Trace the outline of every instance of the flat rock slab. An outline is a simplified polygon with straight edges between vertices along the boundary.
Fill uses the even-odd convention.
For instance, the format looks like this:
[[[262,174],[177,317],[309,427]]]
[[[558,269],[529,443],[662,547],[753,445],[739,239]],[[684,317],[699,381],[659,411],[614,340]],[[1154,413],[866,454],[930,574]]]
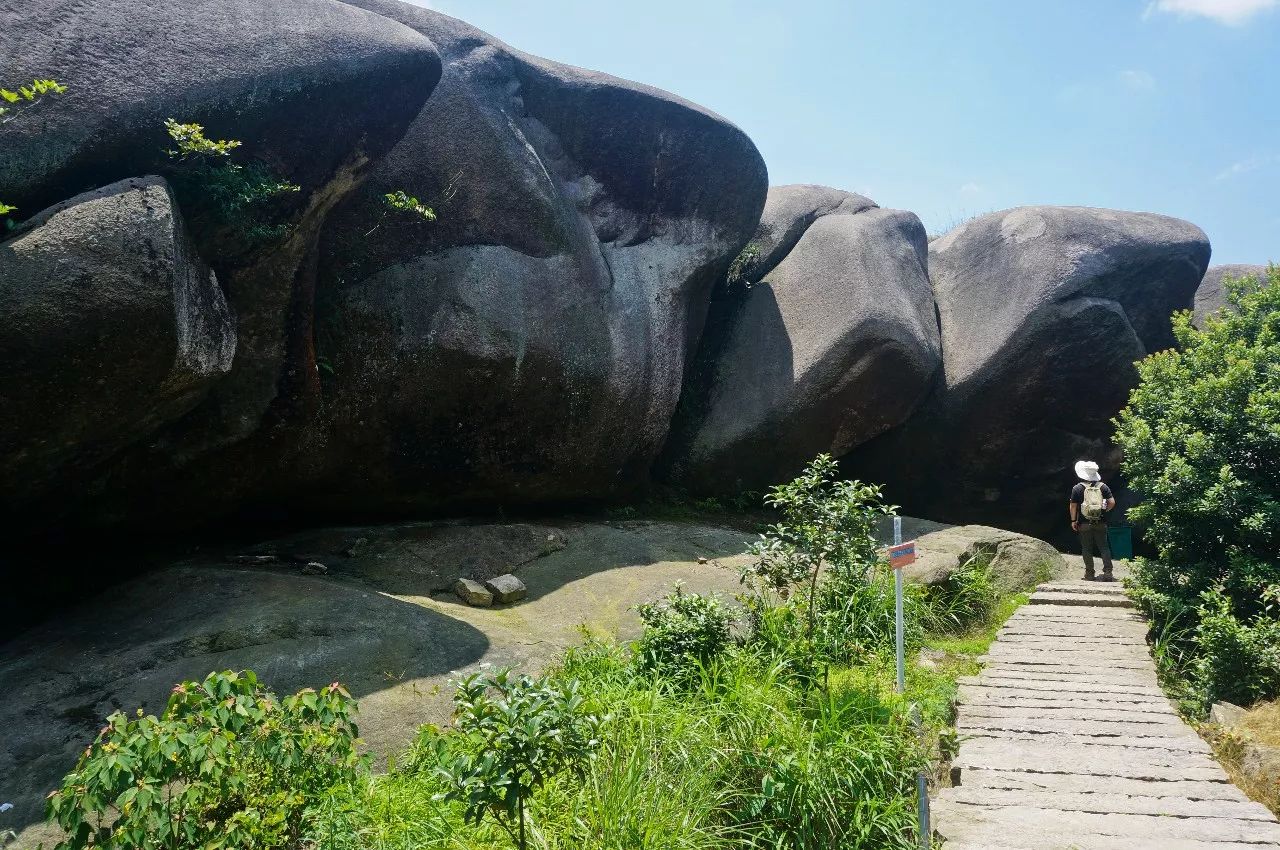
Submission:
[[[1054,773],[1036,773],[1027,771],[993,770],[971,767],[964,772],[962,788],[1101,794],[1152,795],[1159,797],[1179,796],[1196,800],[1228,800],[1240,802],[1248,801],[1247,796],[1233,784],[1225,781],[1188,780],[1180,779],[1157,780],[1110,776],[1103,777],[1084,774]]]
[[[1030,807],[1046,810],[1086,812],[1100,814],[1141,814],[1180,818],[1219,818],[1275,822],[1268,809],[1257,802],[1214,799],[1202,800],[1180,795],[1153,796],[1147,791],[1133,794],[1098,792],[1043,791],[959,787],[942,790],[938,799],[980,806],[1007,806]]]
[[[1280,824],[1266,807],[1251,801],[1230,782],[1206,743],[1181,720],[1157,684],[1155,667],[1145,643],[1147,626],[1118,585],[1056,582],[1042,585],[1002,629],[989,650],[981,674],[960,679],[956,729],[962,744],[952,763],[952,788],[941,789],[933,805],[933,825],[950,850],[1010,848],[1053,848],[1057,850],[1257,850],[1280,847]]]
[[[1173,817],[1158,815],[1065,811],[1027,806],[980,806],[945,801],[939,801],[937,823],[948,823],[947,827],[938,829],[948,841],[967,842],[988,847],[1019,848],[1058,847],[1089,847],[1088,836],[1128,839],[1127,848],[1167,849],[1169,839],[1252,844],[1256,850],[1280,844],[1280,823],[1217,817]]]

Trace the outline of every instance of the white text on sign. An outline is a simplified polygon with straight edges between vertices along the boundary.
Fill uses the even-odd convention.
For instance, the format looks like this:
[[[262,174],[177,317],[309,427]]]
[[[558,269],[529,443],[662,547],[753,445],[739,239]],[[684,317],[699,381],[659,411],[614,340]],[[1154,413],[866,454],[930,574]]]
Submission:
[[[915,540],[891,546],[889,549],[889,558],[890,564],[893,569],[900,569],[914,562],[916,559]]]

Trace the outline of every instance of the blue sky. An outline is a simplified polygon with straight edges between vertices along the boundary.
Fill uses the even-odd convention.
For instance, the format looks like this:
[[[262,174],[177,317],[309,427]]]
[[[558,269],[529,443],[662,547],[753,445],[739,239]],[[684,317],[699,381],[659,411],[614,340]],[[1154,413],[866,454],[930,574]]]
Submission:
[[[655,85],[702,104],[736,122],[754,139],[768,165],[772,183],[819,183],[862,192],[884,206],[916,211],[932,234],[969,216],[1026,203],[1075,204],[1160,212],[1192,220],[1211,236],[1214,263],[1280,260],[1280,0],[795,0],[791,3],[677,0],[418,0],[463,19],[528,52]]]

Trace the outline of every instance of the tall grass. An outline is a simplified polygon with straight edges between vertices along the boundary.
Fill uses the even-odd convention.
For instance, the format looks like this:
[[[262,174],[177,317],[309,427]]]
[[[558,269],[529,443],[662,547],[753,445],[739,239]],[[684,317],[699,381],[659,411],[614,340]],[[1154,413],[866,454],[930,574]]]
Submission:
[[[914,731],[908,719],[908,704],[918,705],[932,740],[950,723],[956,677],[977,670],[971,657],[984,651],[999,625],[1025,597],[992,598],[981,566],[966,571],[946,593],[933,593],[934,610],[927,610],[927,594],[918,594],[916,611],[935,628],[930,638],[917,623],[917,642],[939,645],[947,655],[935,670],[909,664],[906,695],[894,694],[893,659],[879,641],[850,664],[835,668],[823,689],[795,674],[790,656],[767,644],[738,644],[707,662],[694,662],[693,675],[644,672],[633,647],[595,639],[567,652],[552,677],[577,683],[608,715],[600,734],[605,742],[582,776],[558,776],[537,793],[530,816],[531,846],[559,850],[717,850],[721,848],[903,848],[914,846],[914,776],[939,754]],[[441,802],[436,767],[449,757],[450,732],[425,726],[414,745],[388,774],[344,789],[314,815],[311,832],[315,847],[339,850],[407,850],[411,848],[505,848],[510,840],[493,826],[466,827],[458,804]],[[892,618],[891,603],[862,609],[867,616]]]

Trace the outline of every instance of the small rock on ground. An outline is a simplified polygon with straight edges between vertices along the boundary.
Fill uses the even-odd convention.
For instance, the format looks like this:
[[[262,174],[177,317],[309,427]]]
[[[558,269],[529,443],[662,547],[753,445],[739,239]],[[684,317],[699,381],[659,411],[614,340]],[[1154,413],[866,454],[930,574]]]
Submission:
[[[459,578],[453,586],[454,593],[463,601],[469,605],[479,607],[487,607],[493,604],[493,594],[490,590],[480,583],[468,578]]]
[[[522,581],[513,574],[504,574],[485,581],[485,586],[493,595],[495,601],[502,604],[514,603],[525,598],[528,592],[526,587]]]

